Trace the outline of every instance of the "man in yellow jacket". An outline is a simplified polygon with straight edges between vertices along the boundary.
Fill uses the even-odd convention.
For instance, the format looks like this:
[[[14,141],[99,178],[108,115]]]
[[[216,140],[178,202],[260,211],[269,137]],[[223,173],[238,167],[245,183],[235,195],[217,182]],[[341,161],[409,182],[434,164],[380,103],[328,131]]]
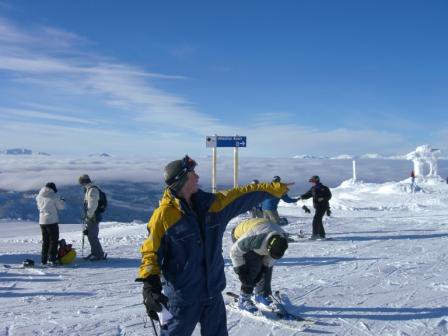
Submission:
[[[222,241],[224,232],[229,221],[236,216],[245,212],[268,197],[279,197],[288,191],[288,184],[278,183],[263,183],[232,189],[214,194],[201,191],[198,186],[199,177],[194,170],[196,165],[195,161],[186,156],[181,160],[172,161],[166,166],[164,178],[167,187],[158,207],[152,215],[148,225],[149,235],[141,246],[142,260],[136,281],[143,282],[143,297],[147,312],[151,319],[158,319],[157,315],[165,306],[173,317],[161,327],[161,335],[191,335],[197,323],[201,324],[201,336],[213,336],[227,335],[226,312],[221,291],[225,288],[224,260],[222,254]],[[161,276],[164,283],[163,292]]]

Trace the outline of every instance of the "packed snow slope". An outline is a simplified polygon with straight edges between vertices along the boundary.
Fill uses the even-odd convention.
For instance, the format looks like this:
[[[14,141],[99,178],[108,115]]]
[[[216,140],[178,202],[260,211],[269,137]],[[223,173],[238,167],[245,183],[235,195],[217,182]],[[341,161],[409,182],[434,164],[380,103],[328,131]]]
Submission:
[[[417,193],[410,193],[410,180],[375,184],[347,181],[333,190],[332,217],[326,219],[327,241],[314,241],[304,240],[291,244],[287,252],[274,268],[273,287],[289,297],[289,310],[315,320],[315,324],[303,332],[295,332],[292,328],[250,318],[228,309],[228,334],[241,336],[264,335],[448,335],[448,270],[447,265],[448,243],[448,186],[441,179],[418,181]],[[145,224],[111,222],[101,224],[101,241],[109,255],[109,261],[93,263],[79,260],[72,267],[45,269],[5,269],[2,264],[19,265],[26,257],[39,261],[40,234],[38,224],[10,222],[1,224],[0,239],[0,335],[152,335],[153,331],[146,318],[141,296],[141,285],[134,282],[140,257],[138,250],[146,235]],[[281,204],[280,213],[288,218],[291,223],[284,228],[292,234],[302,230],[309,235],[312,217],[303,213],[301,201],[298,205]],[[229,261],[230,230],[243,216],[230,223],[225,235],[223,251],[226,261],[227,290],[238,291],[239,284]],[[61,225],[61,236],[74,244],[80,255],[81,245],[81,228],[77,225]],[[194,335],[200,335],[197,327]]]

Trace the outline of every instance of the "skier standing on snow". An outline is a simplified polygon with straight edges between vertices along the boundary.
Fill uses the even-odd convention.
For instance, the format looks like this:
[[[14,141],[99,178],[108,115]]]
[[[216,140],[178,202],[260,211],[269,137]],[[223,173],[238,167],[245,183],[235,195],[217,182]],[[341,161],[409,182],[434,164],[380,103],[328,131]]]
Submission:
[[[49,182],[41,189],[36,199],[37,206],[39,211],[39,222],[42,235],[42,239],[41,262],[43,266],[48,264],[53,266],[58,264],[58,251],[59,229],[58,225],[59,221],[59,210],[64,209],[65,204],[64,199],[56,195],[57,191],[56,185],[52,182]]]
[[[79,177],[79,184],[84,187],[85,192],[84,195],[84,203],[83,207],[84,211],[84,219],[83,217],[84,225],[83,234],[87,236],[91,249],[91,253],[86,257],[84,259],[92,261],[104,260],[106,257],[98,237],[99,233],[99,223],[101,222],[102,218],[99,208],[100,194],[100,189],[94,184],[92,182],[89,176],[85,174]]]
[[[256,205],[250,209],[251,217],[254,218],[263,218],[263,211],[261,205],[262,204],[258,204]],[[255,179],[250,183],[255,185],[260,183],[259,180]]]
[[[299,199],[305,200],[313,197],[313,205],[315,209],[315,212],[312,224],[313,231],[311,239],[325,239],[326,236],[322,220],[325,213],[330,217],[331,213],[329,202],[332,196],[331,192],[328,187],[327,187],[320,182],[319,176],[315,175],[310,178],[309,181],[313,185],[309,191],[302,195],[301,195]],[[310,210],[305,206],[303,208],[307,213]]]
[[[270,222],[266,219],[249,219],[239,223],[232,232],[232,240],[234,243],[230,254],[235,273],[237,273],[241,282],[241,292],[238,303],[239,308],[254,313],[257,309],[251,298],[255,288],[255,302],[270,307],[273,303],[271,285],[273,266],[276,261],[281,258],[288,247],[286,234],[279,225]]]
[[[143,298],[149,318],[157,320],[163,304],[173,316],[168,322],[161,327],[161,335],[191,335],[197,323],[201,324],[201,335],[214,336],[227,335],[226,309],[221,292],[225,287],[224,261],[222,255],[222,241],[224,232],[229,221],[234,217],[245,212],[268,197],[274,196],[279,197],[288,191],[288,184],[278,183],[249,185],[213,194],[200,190],[198,185],[199,177],[194,170],[197,163],[186,155],[182,160],[171,161],[164,169],[164,179],[167,186],[158,208],[154,211],[148,224],[149,235],[141,246],[142,260],[137,280],[143,282]],[[162,276],[164,284],[162,292]]]
[[[288,196],[287,193],[285,193],[279,197],[272,197],[267,199],[262,202],[263,217],[279,225],[284,225],[288,224],[286,220],[279,217],[278,210],[278,205],[281,199],[282,200],[287,203],[294,203],[298,201],[298,198],[293,199]],[[274,176],[272,182],[281,182],[281,178],[278,176]]]

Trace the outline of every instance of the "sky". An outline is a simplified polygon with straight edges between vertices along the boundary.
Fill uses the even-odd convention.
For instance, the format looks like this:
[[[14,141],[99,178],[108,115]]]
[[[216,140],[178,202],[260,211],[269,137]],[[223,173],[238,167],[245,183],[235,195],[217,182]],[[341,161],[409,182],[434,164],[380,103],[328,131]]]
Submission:
[[[222,2],[200,1],[45,1],[0,1],[0,149],[23,147],[55,154],[84,154],[105,152],[115,155],[173,156],[210,154],[204,143],[207,135],[247,135],[247,148],[241,149],[239,154],[261,157],[285,157],[303,154],[324,155],[379,153],[387,155],[407,153],[423,143],[447,150],[448,131],[445,110],[448,105],[448,20],[448,2],[444,1],[228,1]],[[230,155],[230,149],[219,150]]]

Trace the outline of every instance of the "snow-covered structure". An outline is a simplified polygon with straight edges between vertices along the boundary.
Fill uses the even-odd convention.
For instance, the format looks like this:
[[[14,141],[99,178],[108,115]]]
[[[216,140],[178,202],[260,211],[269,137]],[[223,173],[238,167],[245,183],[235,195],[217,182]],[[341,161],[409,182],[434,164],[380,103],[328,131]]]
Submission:
[[[417,147],[415,151],[411,152],[406,155],[406,159],[413,161],[414,165],[414,172],[416,177],[423,177],[425,176],[430,177],[434,177],[438,176],[438,164],[437,162],[441,152],[439,149],[434,149],[429,145],[422,145]],[[425,175],[425,167],[428,167],[429,172]]]

